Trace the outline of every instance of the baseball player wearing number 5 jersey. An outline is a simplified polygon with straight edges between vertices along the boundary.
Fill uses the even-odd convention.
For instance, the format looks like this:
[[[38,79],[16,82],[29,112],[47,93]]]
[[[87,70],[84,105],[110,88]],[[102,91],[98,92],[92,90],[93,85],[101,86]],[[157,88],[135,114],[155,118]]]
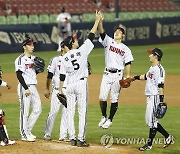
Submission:
[[[87,147],[88,145],[85,140],[86,127],[86,123],[87,123],[86,119],[88,100],[88,87],[87,83],[88,71],[87,60],[88,56],[94,47],[93,43],[92,42],[95,37],[95,34],[97,30],[98,24],[102,16],[101,12],[96,12],[96,19],[93,28],[92,28],[88,37],[83,44],[77,49],[76,49],[78,45],[78,40],[70,36],[68,37],[64,40],[65,50],[68,51],[63,57],[60,73],[60,87],[62,87],[62,83],[66,77],[67,74],[67,82],[66,95],[67,99],[68,121],[68,125],[69,133],[71,141],[71,145],[74,146],[76,145],[82,147]],[[76,99],[78,104],[79,122],[79,132],[77,140],[76,138],[74,122],[74,115],[75,113]],[[59,93],[62,93],[61,88]]]
[[[36,87],[37,81],[36,76],[36,72],[34,68],[34,60],[35,56],[32,55],[32,54],[34,50],[34,43],[32,39],[28,38],[22,44],[24,51],[24,53],[19,56],[15,61],[15,69],[18,81],[19,81],[18,88],[17,88],[20,104],[20,133],[23,141],[31,141],[29,142],[35,141],[36,136],[34,136],[31,132],[34,126],[34,125],[42,111],[41,104],[40,96],[39,95]],[[32,106],[32,111],[30,115],[29,114],[30,106]]]
[[[161,59],[163,55],[162,51],[158,48],[156,48],[152,50],[148,50],[149,56],[150,61],[152,66],[150,67],[148,72],[146,74],[134,76],[134,79],[137,80],[146,80],[145,94],[147,97],[146,115],[145,116],[146,123],[150,128],[149,132],[149,136],[148,143],[143,146],[144,147],[139,148],[140,151],[143,151],[152,149],[152,143],[157,131],[161,133],[165,138],[165,142],[164,147],[165,148],[170,145],[173,141],[173,137],[167,133],[167,132],[161,125],[158,121],[157,117],[156,116],[156,111],[158,104],[164,102],[164,89],[165,75],[165,71],[163,67],[160,63]]]
[[[99,29],[100,37],[99,42],[104,46],[105,54],[105,67],[100,89],[100,96],[99,94],[101,113],[102,111],[102,117],[98,125],[98,126],[103,128],[105,129],[109,128],[112,124],[112,121],[118,107],[118,101],[121,88],[119,82],[123,77],[123,71],[125,66],[126,68],[126,78],[130,77],[131,65],[134,60],[131,51],[126,45],[122,43],[122,41],[124,37],[124,29],[121,27],[115,27],[114,30],[114,39],[110,37],[106,34],[104,30],[102,20],[99,25]],[[107,105],[107,101],[108,93],[111,92],[111,98],[110,96],[111,101],[110,114],[108,118],[106,112]]]
[[[59,140],[62,141],[68,141],[67,136],[68,131],[67,126],[67,110],[64,105],[62,105],[59,101],[57,97],[57,93],[59,92],[59,86],[60,78],[59,80],[61,64],[63,52],[64,49],[61,45],[61,52],[62,54],[53,58],[50,62],[47,69],[48,71],[48,73],[46,83],[46,89],[44,95],[47,99],[48,98],[50,97],[50,93],[49,89],[51,81],[52,79],[52,91],[51,102],[51,106],[50,111],[47,118],[46,123],[45,131],[44,135],[44,139],[48,140],[51,139],[51,134],[56,116],[57,116],[60,106],[62,107],[62,114],[60,128],[60,133]],[[67,88],[66,87],[66,86],[64,83],[63,88]],[[65,89],[64,90],[63,92],[65,93]]]

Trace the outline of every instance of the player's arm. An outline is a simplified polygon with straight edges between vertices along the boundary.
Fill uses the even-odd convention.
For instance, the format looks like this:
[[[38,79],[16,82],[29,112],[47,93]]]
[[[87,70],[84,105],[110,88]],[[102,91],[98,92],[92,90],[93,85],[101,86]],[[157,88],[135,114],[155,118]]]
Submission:
[[[163,84],[162,82],[158,84],[159,92],[159,96],[160,102],[164,102],[164,82]]]
[[[49,72],[48,73],[46,81],[46,87],[44,95],[47,99],[48,98],[50,97],[50,89],[49,91],[51,82],[52,81],[53,73]]]
[[[91,30],[90,29],[90,33],[88,37],[92,42],[95,37],[95,33],[97,32],[97,28],[100,21],[102,17],[102,15],[100,11],[98,13],[96,10],[96,18],[93,26]]]
[[[104,40],[106,33],[105,35],[105,31],[103,25],[103,20],[104,18],[102,14],[102,17],[99,23],[98,27],[98,31],[102,40]]]
[[[126,78],[129,78],[131,74],[131,62],[129,62],[125,64],[126,72]]]
[[[12,87],[6,82],[0,79],[0,86],[3,86],[8,88],[9,89]]]
[[[24,79],[22,75],[23,72],[19,70],[15,72],[17,73],[16,74],[17,78],[25,90],[25,95],[28,96],[30,95],[30,90],[28,88],[27,84],[26,84]]]
[[[63,92],[62,91],[62,87],[63,87],[66,76],[65,74],[60,74],[60,84],[59,93],[62,94]]]
[[[132,78],[135,80],[147,80],[146,74],[142,74],[144,75],[137,75]]]

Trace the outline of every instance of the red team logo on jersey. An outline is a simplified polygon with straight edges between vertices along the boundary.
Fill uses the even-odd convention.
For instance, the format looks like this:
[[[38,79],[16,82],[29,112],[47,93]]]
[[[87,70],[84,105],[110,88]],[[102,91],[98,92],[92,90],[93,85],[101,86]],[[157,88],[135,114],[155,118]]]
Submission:
[[[34,66],[33,62],[32,64],[25,64],[26,68],[26,69],[31,68],[35,67]]]
[[[148,75],[148,76],[151,80],[153,78],[153,74],[149,72]]]
[[[126,53],[124,51],[119,49],[119,48],[114,47],[110,45],[110,46],[109,50],[118,54],[122,56]]]

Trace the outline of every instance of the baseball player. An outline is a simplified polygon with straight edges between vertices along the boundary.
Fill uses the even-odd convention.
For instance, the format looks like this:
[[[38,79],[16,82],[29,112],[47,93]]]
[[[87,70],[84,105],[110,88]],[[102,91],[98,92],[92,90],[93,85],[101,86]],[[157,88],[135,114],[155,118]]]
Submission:
[[[99,25],[99,31],[100,35],[99,42],[104,46],[105,54],[105,67],[103,76],[100,89],[100,96],[99,94],[101,113],[102,111],[102,117],[98,125],[98,126],[103,128],[105,129],[109,128],[112,124],[112,121],[118,107],[118,101],[121,88],[119,84],[119,79],[120,81],[123,77],[123,71],[125,66],[126,70],[126,78],[130,77],[131,65],[134,60],[131,51],[126,45],[122,43],[122,41],[125,36],[125,32],[123,28],[118,26],[114,28],[114,38],[109,37],[105,32],[103,26],[103,21],[101,21]],[[107,99],[108,95],[109,91],[111,95],[110,99],[111,101],[110,114],[108,118],[106,113],[107,103]]]
[[[60,89],[59,93],[63,93],[62,92],[61,88],[67,74],[67,83],[66,94],[67,100],[68,120],[68,126],[71,143],[72,146],[75,146],[86,147],[90,144],[87,144],[85,140],[86,126],[86,120],[88,93],[88,87],[87,83],[88,71],[87,60],[88,56],[94,47],[93,43],[92,42],[95,37],[95,33],[96,33],[99,22],[102,17],[102,16],[101,12],[96,12],[96,19],[93,28],[92,28],[88,37],[83,44],[77,49],[75,49],[79,46],[77,38],[76,40],[71,36],[68,37],[64,40],[65,50],[68,51],[63,57],[60,73]],[[78,103],[79,123],[79,129],[78,140],[76,139],[74,121],[75,108],[76,104],[76,99]]]
[[[147,50],[150,55],[149,56],[151,66],[146,74],[134,76],[134,79],[137,80],[146,80],[145,94],[147,97],[146,115],[145,116],[146,124],[150,127],[149,134],[149,139],[147,144],[142,147],[139,148],[140,151],[151,150],[152,148],[152,143],[157,131],[161,133],[165,138],[165,142],[164,147],[165,148],[170,145],[173,141],[173,137],[164,129],[158,121],[158,120],[155,116],[155,112],[159,103],[162,102],[164,102],[164,91],[165,75],[165,71],[163,67],[160,63],[161,59],[163,55],[162,50],[158,48],[154,48],[153,50]]]
[[[17,88],[20,104],[20,133],[23,141],[27,141],[31,142],[35,141],[36,136],[34,136],[31,132],[34,126],[34,125],[42,111],[40,97],[36,88],[37,81],[36,76],[36,72],[34,68],[34,60],[35,56],[32,55],[32,54],[34,50],[34,46],[35,42],[32,39],[28,38],[22,44],[24,51],[24,53],[19,56],[15,61],[15,69],[18,81],[19,81],[18,88]],[[30,106],[32,106],[32,111],[30,115],[29,114]]]
[[[71,16],[70,14],[66,12],[65,8],[64,6],[61,10],[61,12],[57,17],[56,21],[58,22],[59,38],[59,47],[57,51],[61,51],[61,44],[60,46],[61,41],[65,39],[66,37],[71,35],[71,24],[70,19],[71,21]]]
[[[46,123],[45,131],[44,135],[44,139],[49,140],[51,139],[51,134],[56,116],[57,116],[59,109],[61,105],[57,97],[57,93],[59,92],[59,86],[60,78],[59,80],[62,57],[64,53],[64,45],[62,41],[61,46],[62,54],[53,58],[50,62],[47,69],[48,71],[48,73],[46,83],[46,89],[44,95],[47,98],[51,97],[50,96],[50,92],[49,88],[52,80],[52,89],[51,106],[50,111],[47,118]],[[62,141],[69,141],[67,137],[68,133],[67,122],[67,109],[62,104],[62,114],[60,128],[60,133],[59,140]],[[66,84],[63,85],[64,90],[63,92],[65,93]]]

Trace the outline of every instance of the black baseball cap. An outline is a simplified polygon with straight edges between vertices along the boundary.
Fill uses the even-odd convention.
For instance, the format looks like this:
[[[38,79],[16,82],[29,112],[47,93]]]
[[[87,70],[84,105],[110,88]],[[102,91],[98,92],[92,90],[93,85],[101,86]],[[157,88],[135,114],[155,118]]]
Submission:
[[[76,38],[77,40],[77,34],[72,35],[74,36],[68,36],[68,37],[63,40],[65,41],[62,41],[60,45],[62,49],[65,45],[66,46],[70,49],[72,48],[72,43],[73,43]]]
[[[162,53],[161,49],[157,48],[152,49],[154,50],[147,50],[148,53],[151,54],[157,55],[158,58],[161,59],[163,55],[163,51]]]
[[[115,26],[114,28],[114,32],[118,29],[122,31],[123,34],[125,34],[125,32],[124,28],[123,28],[119,26]]]
[[[33,45],[37,43],[32,40],[34,39],[28,38],[27,38],[23,41],[22,46],[28,45],[32,45],[33,43]]]

